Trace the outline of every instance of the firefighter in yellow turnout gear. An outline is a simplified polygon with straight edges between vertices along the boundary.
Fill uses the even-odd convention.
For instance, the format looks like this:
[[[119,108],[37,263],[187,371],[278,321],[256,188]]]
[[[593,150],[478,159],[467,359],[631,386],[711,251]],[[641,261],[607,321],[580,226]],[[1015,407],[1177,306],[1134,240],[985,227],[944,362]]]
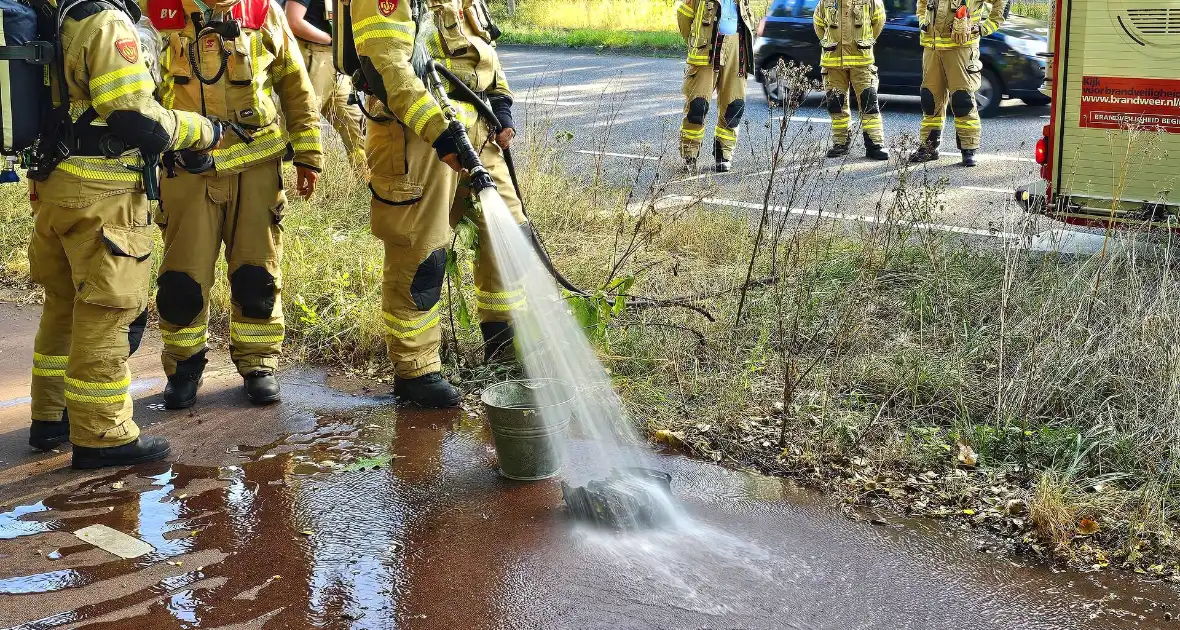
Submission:
[[[141,11],[133,2],[86,0],[58,3],[65,16],[61,32],[64,77],[68,93],[73,139],[69,158],[41,170],[36,153],[29,174],[34,226],[29,248],[32,279],[46,290],[40,327],[34,345],[30,445],[46,451],[68,440],[74,444],[73,467],[84,468],[140,463],[165,458],[170,448],[163,438],[142,436],[132,418],[131,377],[126,360],[137,348],[146,322],[152,236],[149,201],[144,184],[154,185],[154,169],[143,169],[144,156],[156,160],[161,152],[186,149],[204,152],[218,142],[218,129],[199,114],[166,110],[153,100],[155,84],[141,56],[135,25]],[[50,74],[56,87],[58,79],[56,67]]]
[[[371,230],[385,245],[382,306],[388,354],[395,367],[395,394],[403,401],[426,407],[450,407],[460,403],[459,393],[441,377],[439,307],[451,230],[465,214],[477,223],[481,244],[475,264],[475,289],[487,360],[501,359],[512,353],[511,312],[526,306],[522,288],[503,284],[491,250],[487,223],[473,210],[469,178],[460,172],[455,139],[450,135],[444,113],[410,63],[416,36],[430,54],[474,91],[487,97],[503,130],[495,137],[472,105],[462,102],[452,86],[447,88],[477,152],[518,224],[526,222],[503,156],[515,132],[511,115],[512,95],[493,44],[495,28],[484,0],[352,0],[350,7],[353,38],[369,85],[384,84],[385,103],[371,97],[369,112],[386,122],[369,121],[367,149],[371,178]]]
[[[945,115],[948,103],[954,117],[957,141],[962,157],[962,166],[976,166],[975,154],[980,145],[982,129],[975,96],[981,86],[980,39],[994,33],[1003,23],[1006,0],[920,0],[918,6],[920,26],[920,41],[923,48],[923,77],[921,99],[924,116],[920,127],[922,144],[909,160],[916,163],[938,160]]]
[[[365,163],[364,142],[364,117],[358,106],[349,103],[348,98],[352,90],[347,78],[337,72],[333,64],[332,49],[331,0],[289,0],[285,5],[285,13],[292,31],[299,43],[300,50],[319,104],[319,111],[333,126],[341,138],[351,164],[354,168],[363,167]]]
[[[149,17],[162,37],[160,98],[166,107],[205,113],[231,124],[220,147],[212,152],[209,160],[182,160],[166,166],[157,221],[164,233],[165,251],[158,279],[157,303],[164,343],[163,364],[168,380],[163,404],[172,410],[193,405],[206,360],[209,295],[221,244],[225,244],[232,309],[229,334],[231,357],[243,378],[248,398],[257,405],[279,400],[279,386],[275,373],[285,332],[280,296],[281,221],[286,205],[281,164],[289,145],[293,152],[299,193],[306,198],[312,194],[323,162],[316,100],[297,45],[282,13],[271,0],[223,0],[208,6],[198,0],[148,0]]]
[[[685,107],[680,133],[681,154],[690,170],[696,170],[699,151],[705,136],[705,122],[713,95],[717,94],[718,112],[714,135],[714,156],[718,172],[728,172],[732,165],[732,156],[737,144],[739,124],[744,114],[747,78],[753,71],[753,17],[749,0],[680,0],[677,5],[678,26],[688,46],[687,66],[683,88]]]
[[[879,80],[875,64],[874,45],[883,30],[886,16],[882,0],[822,0],[816,7],[813,17],[814,28],[822,46],[821,67],[826,93],[826,105],[831,116],[833,145],[827,154],[829,158],[841,157],[848,154],[850,147],[850,123],[849,88],[853,90],[860,109],[860,121],[867,158],[886,161],[889,157],[884,148],[884,131],[878,96]]]

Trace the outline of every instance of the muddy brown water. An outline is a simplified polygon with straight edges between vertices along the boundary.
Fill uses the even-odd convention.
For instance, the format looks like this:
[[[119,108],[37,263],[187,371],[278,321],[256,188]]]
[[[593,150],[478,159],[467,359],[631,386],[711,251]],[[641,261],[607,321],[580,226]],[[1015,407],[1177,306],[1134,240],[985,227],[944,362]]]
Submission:
[[[27,500],[0,513],[0,627],[117,629],[246,628],[612,629],[895,628],[1180,628],[1164,618],[1177,595],[1170,587],[1110,576],[1052,572],[1011,558],[982,554],[971,535],[922,521],[879,526],[849,521],[820,497],[793,489],[781,480],[739,472],[678,456],[660,456],[658,464],[673,475],[673,491],[694,523],[671,531],[618,535],[573,526],[563,515],[557,481],[518,483],[499,478],[483,425],[466,411],[402,413],[380,405],[320,417],[306,430],[266,444],[228,447],[221,466],[164,464],[87,479],[39,500]],[[79,541],[71,532],[98,522],[141,538],[156,549],[149,555],[126,561]]]

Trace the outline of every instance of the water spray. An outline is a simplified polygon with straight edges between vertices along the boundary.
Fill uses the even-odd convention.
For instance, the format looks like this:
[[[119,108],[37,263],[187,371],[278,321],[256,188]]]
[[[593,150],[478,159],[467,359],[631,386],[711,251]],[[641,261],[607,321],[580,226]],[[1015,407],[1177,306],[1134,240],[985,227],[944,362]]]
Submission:
[[[675,512],[671,505],[670,475],[659,471],[636,467],[615,467],[605,478],[591,480],[583,486],[573,486],[563,481],[561,485],[566,508],[571,518],[577,521],[615,530],[637,530],[665,526]],[[438,62],[432,59],[424,63],[425,83],[440,105],[448,124],[448,131],[456,143],[460,165],[470,173],[472,190],[483,201],[491,195],[500,197],[490,173],[483,164],[450,96],[444,88],[444,78],[452,85],[464,101],[474,106],[481,117],[485,119],[495,134],[500,130],[498,120],[488,104]],[[533,231],[529,228],[527,236],[530,245],[548,272],[564,287],[574,293],[586,295],[557,272]],[[520,193],[509,151],[504,150],[513,184],[519,197]],[[497,210],[484,203],[485,211],[506,211],[501,199]]]

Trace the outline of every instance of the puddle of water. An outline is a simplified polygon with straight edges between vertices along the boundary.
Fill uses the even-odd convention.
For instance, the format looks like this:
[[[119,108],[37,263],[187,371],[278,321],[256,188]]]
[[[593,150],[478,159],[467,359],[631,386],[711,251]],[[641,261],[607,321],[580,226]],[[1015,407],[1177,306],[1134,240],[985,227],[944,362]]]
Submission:
[[[87,629],[144,628],[540,628],[933,628],[1108,628],[1157,627],[1172,590],[1138,585],[1108,576],[1058,575],[985,557],[967,540],[934,526],[879,527],[848,522],[822,501],[773,478],[727,470],[679,456],[658,457],[659,465],[673,474],[675,493],[692,517],[667,530],[620,535],[571,525],[561,513],[557,482],[517,483],[499,478],[484,428],[461,412],[416,413],[396,418],[379,409],[369,414],[321,419],[312,429],[261,446],[241,445],[226,449],[232,464],[213,468],[178,464],[113,474],[82,483],[73,490],[0,514],[0,626],[31,630],[83,623]],[[124,561],[72,540],[72,531],[98,522],[146,540],[155,550],[142,558]],[[574,457],[595,457],[597,449],[574,444]]]

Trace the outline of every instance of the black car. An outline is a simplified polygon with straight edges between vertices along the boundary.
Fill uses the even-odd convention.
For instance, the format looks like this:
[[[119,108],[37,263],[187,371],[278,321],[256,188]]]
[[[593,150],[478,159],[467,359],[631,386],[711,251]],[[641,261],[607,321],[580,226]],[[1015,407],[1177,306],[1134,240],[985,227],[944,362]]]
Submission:
[[[982,117],[994,116],[998,112],[1002,98],[1018,98],[1030,105],[1047,105],[1050,99],[1039,91],[1045,76],[1046,60],[1038,55],[1047,51],[1048,26],[1045,22],[1009,13],[1001,29],[980,41],[983,83],[976,100]],[[781,101],[773,71],[779,59],[811,66],[812,77],[818,81],[821,49],[812,25],[812,15],[819,0],[773,0],[759,27],[754,49],[759,70],[756,75],[768,99]],[[921,87],[922,54],[915,0],[885,0],[887,22],[876,46],[876,62],[880,79],[880,93],[918,95]]]

